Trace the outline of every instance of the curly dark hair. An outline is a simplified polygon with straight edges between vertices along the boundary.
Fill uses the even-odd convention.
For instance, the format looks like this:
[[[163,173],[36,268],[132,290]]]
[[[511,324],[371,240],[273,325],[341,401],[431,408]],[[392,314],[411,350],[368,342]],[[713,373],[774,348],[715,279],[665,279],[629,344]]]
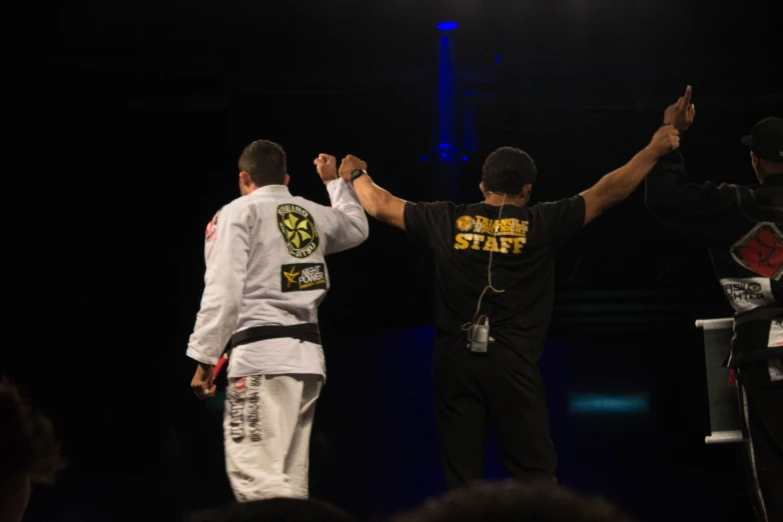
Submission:
[[[526,484],[512,480],[496,483],[481,483],[462,489],[452,491],[441,497],[428,502],[417,510],[397,516],[392,522],[498,522],[502,521],[545,522],[634,522],[629,517],[601,498],[588,497],[548,482]]]
[[[52,483],[56,473],[65,467],[65,462],[60,453],[60,444],[55,438],[52,424],[48,418],[32,408],[29,402],[20,394],[19,389],[6,378],[0,378],[0,385],[0,456],[0,476],[23,474],[29,476],[33,483]]]
[[[533,160],[528,154],[520,149],[511,147],[501,147],[492,152],[486,159],[482,168],[482,180],[487,191],[496,192],[512,195],[516,195],[522,192],[525,185],[534,184],[537,174],[537,169]]]

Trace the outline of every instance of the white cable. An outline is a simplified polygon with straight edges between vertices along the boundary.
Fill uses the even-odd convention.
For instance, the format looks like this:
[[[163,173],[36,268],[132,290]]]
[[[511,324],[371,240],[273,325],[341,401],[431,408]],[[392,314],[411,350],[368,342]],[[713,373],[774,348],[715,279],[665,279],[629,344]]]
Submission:
[[[488,265],[488,285],[483,290],[479,298],[475,314],[472,322],[465,323],[462,327],[462,331],[469,331],[481,321],[481,319],[485,319],[488,323],[488,317],[484,315],[478,316],[481,306],[482,301],[488,289],[496,293],[501,293],[505,292],[505,289],[497,289],[492,285],[491,276],[491,270],[494,250],[490,249]],[[503,199],[499,211],[498,217],[495,225],[495,229],[492,236],[497,239],[500,229],[500,225],[502,213],[506,198],[506,194],[503,194]]]

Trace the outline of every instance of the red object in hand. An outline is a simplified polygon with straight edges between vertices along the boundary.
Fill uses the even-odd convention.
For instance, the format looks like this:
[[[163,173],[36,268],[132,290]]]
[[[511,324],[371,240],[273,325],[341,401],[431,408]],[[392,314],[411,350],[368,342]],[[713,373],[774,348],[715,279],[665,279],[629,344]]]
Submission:
[[[737,381],[735,369],[731,369],[730,371],[728,383],[731,385],[735,385]]]
[[[214,378],[217,378],[221,370],[225,365],[228,360],[228,355],[224,354],[220,359],[214,369]]]

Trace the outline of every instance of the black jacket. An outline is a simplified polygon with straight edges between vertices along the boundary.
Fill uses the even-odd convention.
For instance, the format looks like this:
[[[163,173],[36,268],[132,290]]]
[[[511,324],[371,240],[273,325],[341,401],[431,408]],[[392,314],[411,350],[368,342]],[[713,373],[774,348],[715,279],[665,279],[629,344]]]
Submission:
[[[715,271],[729,301],[735,311],[735,332],[729,364],[733,367],[752,361],[783,357],[783,174],[768,176],[763,185],[744,186],[707,183],[703,185],[692,184],[688,180],[681,154],[675,152],[661,159],[646,180],[646,203],[651,212],[667,226],[703,243],[709,251]]]

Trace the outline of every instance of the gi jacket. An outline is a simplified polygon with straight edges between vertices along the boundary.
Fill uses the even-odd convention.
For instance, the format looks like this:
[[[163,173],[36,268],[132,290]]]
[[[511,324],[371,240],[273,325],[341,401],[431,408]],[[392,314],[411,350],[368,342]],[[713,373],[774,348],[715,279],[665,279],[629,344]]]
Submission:
[[[681,153],[675,152],[661,159],[646,181],[646,203],[651,212],[667,226],[703,243],[709,251],[718,278],[728,300],[735,311],[735,333],[729,365],[736,366],[749,361],[783,357],[783,282],[783,175],[768,176],[763,185],[744,186],[708,183],[701,185],[689,184]]]
[[[265,186],[221,208],[207,227],[205,253],[206,263],[205,286],[200,309],[187,351],[189,357],[206,364],[216,364],[233,333],[257,326],[285,326],[318,322],[317,309],[329,289],[329,276],[324,256],[358,246],[368,237],[369,227],[365,213],[352,186],[340,178],[326,185],[333,207],[329,208],[292,195],[284,185]],[[292,338],[278,338],[254,342],[235,347],[229,362],[229,377],[240,377],[257,374],[303,373],[325,375],[324,357],[321,345]]]

